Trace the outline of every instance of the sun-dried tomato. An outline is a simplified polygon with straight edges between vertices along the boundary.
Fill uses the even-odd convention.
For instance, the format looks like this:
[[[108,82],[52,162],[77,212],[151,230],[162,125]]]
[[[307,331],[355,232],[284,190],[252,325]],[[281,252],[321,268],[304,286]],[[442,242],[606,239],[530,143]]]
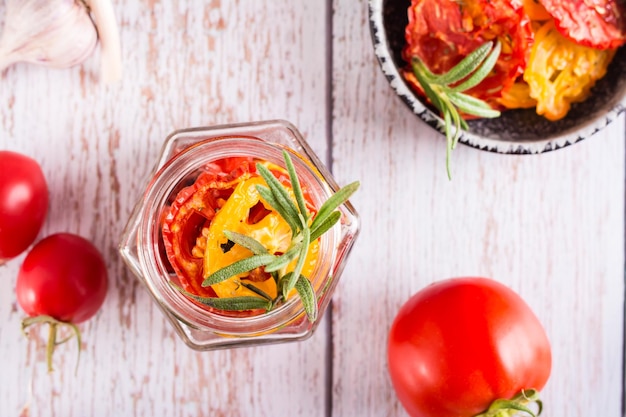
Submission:
[[[578,44],[561,35],[552,21],[548,21],[537,31],[535,43],[533,47],[529,64],[524,75],[524,79],[529,85],[529,96],[537,101],[536,112],[550,120],[558,120],[566,116],[572,103],[583,101],[591,94],[591,89],[599,79],[605,75],[607,68],[613,57],[615,50],[601,50]]]
[[[525,13],[521,2],[506,0],[477,0],[460,2],[453,0],[413,0],[408,12],[409,21],[405,35],[407,44],[403,52],[404,59],[408,62],[416,55],[433,73],[440,74],[447,72],[463,58],[487,41],[498,39],[502,45],[502,52],[494,69],[480,84],[468,91],[471,95],[490,102],[512,86],[515,81],[524,71],[533,37],[529,18]],[[416,83],[408,73],[409,82]]]
[[[618,47],[626,43],[626,1],[621,0],[540,0],[548,12],[553,18],[560,33],[577,43],[599,49],[608,49]]]
[[[233,178],[231,174],[223,171],[219,171],[217,166],[212,166],[198,176],[194,183],[178,192],[163,220],[162,231],[162,237],[167,257],[182,286],[187,291],[202,296],[215,297],[215,292],[209,287],[202,287],[203,256],[194,254],[193,250],[204,227],[209,224],[219,209],[230,196],[240,179],[249,168],[238,169],[240,176]]]

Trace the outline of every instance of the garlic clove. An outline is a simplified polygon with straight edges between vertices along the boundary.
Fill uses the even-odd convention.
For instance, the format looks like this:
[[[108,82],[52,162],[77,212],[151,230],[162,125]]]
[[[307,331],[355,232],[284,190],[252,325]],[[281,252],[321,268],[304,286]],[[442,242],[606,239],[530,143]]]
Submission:
[[[66,68],[79,64],[92,54],[98,41],[97,31],[84,3],[79,0],[7,0],[6,7],[5,23],[0,41],[0,72],[13,63],[22,62],[28,62],[55,68]]]
[[[94,17],[98,32],[101,46],[101,76],[104,82],[111,83],[121,79],[122,71],[121,49],[119,33],[112,4],[110,0],[85,0],[86,4],[89,6]]]

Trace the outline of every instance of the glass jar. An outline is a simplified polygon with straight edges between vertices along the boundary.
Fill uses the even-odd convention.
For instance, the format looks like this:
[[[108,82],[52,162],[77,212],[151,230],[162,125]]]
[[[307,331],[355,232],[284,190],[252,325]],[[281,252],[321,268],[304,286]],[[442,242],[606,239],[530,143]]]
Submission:
[[[282,149],[288,149],[300,181],[308,187],[314,204],[317,208],[339,188],[331,174],[319,160],[294,126],[284,120],[270,121],[187,129],[175,131],[166,139],[162,152],[144,194],[135,207],[124,231],[119,250],[126,264],[145,286],[183,341],[193,349],[204,350],[306,339],[313,333],[327,307],[359,230],[358,216],[349,201],[340,207],[341,219],[333,228],[320,237],[318,258],[312,274],[308,277],[316,293],[319,313],[317,321],[310,323],[299,297],[291,297],[282,305],[268,312],[256,315],[226,314],[195,303],[170,284],[177,281],[177,276],[170,266],[165,252],[161,233],[162,219],[179,190],[192,183],[205,164],[227,157],[250,157],[259,158],[284,167]]]

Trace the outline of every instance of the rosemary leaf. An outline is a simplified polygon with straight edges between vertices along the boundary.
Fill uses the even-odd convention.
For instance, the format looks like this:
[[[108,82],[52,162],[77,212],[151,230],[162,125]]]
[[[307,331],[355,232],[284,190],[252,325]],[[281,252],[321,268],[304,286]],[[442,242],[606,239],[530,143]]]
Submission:
[[[219,298],[204,298],[204,300],[196,300],[210,307],[226,311],[241,311],[259,309],[269,310],[271,306],[271,303],[265,299],[252,296],[240,296],[242,297]]]
[[[312,285],[310,281],[304,276],[300,275],[295,284],[295,288],[302,302],[305,311],[310,322],[315,322],[317,318],[318,314],[318,307],[315,293]]]
[[[450,100],[458,109],[467,114],[488,118],[499,117],[501,113],[497,110],[495,110],[482,100],[466,94],[458,92],[453,92],[448,95]]]
[[[454,133],[452,129],[453,121],[452,112],[455,110],[451,108],[445,108],[443,112],[444,122],[444,128],[446,137],[449,142],[447,148],[451,150],[452,144],[452,140]]]
[[[279,270],[285,267],[295,259],[300,253],[301,249],[301,245],[295,245],[288,250],[288,251],[281,255],[275,258],[272,262],[268,263],[265,267],[265,272],[274,272]]]
[[[437,81],[440,76],[435,74],[431,72],[428,68],[422,61],[417,58],[413,58],[412,63],[414,71],[419,71],[422,77],[426,81],[428,85],[436,85]]]
[[[274,195],[269,188],[257,184],[256,188],[260,195],[270,206],[276,210],[279,214],[287,223],[292,231],[292,235],[296,235],[300,229],[299,220],[297,216],[289,211],[285,210],[280,202],[276,199]]]
[[[315,228],[311,230],[311,234],[310,239],[312,242],[319,238],[337,223],[341,217],[341,213],[338,211],[334,211],[322,222],[318,223]]]
[[[295,267],[291,274],[291,278],[287,281],[287,285],[283,289],[283,295],[284,299],[287,299],[289,293],[294,287],[298,278],[300,277],[306,258],[309,249],[310,239],[310,228],[305,228],[302,232],[303,237],[301,250]]]
[[[346,202],[353,193],[359,188],[360,184],[358,180],[343,187],[328,199],[320,208],[313,222],[310,227],[314,230],[320,223],[324,222],[329,215],[342,204]]]
[[[443,108],[444,123],[444,127],[446,139],[446,171],[449,179],[451,176],[451,163],[450,165],[451,157],[451,153],[453,145],[452,118],[451,112],[456,110],[453,108]]]
[[[461,121],[462,119],[458,112],[456,108],[450,100],[447,95],[445,98],[447,105],[450,110],[450,114],[452,121],[454,125],[454,133],[452,137],[451,144],[451,150],[455,148],[461,135]]]
[[[491,72],[495,65],[499,57],[501,50],[501,42],[496,42],[495,46],[484,61],[480,66],[468,79],[457,86],[451,88],[451,91],[456,92],[460,92],[468,90],[473,87],[477,85],[484,80],[487,75]]]
[[[440,92],[435,91],[435,86],[431,86],[430,82],[425,74],[428,70],[424,64],[415,57],[412,62],[413,70],[415,76],[422,87],[427,97],[437,109],[443,112],[445,108],[442,102]]]
[[[240,281],[239,283],[244,287],[262,297],[271,302],[273,301],[272,297],[262,290],[253,284]]]
[[[270,172],[268,168],[258,162],[256,166],[259,173],[263,178],[267,184],[276,201],[280,204],[282,211],[290,217],[298,220],[298,210],[289,194],[285,188],[275,176]],[[305,225],[299,225],[302,227]]]
[[[233,276],[241,274],[272,262],[276,257],[270,254],[265,255],[255,255],[248,258],[244,258],[218,270],[204,279],[202,286],[205,287],[224,281]]]
[[[303,217],[302,224],[306,224],[308,220],[308,215],[305,201],[298,177],[295,168],[291,159],[287,151],[283,150],[283,156],[286,163],[287,170],[289,175],[291,184],[298,206],[300,213]]]
[[[447,85],[456,83],[464,79],[478,69],[492,49],[492,43],[488,42],[483,44],[463,59],[454,67],[446,73],[436,77],[436,83],[440,85]]]
[[[224,235],[231,241],[249,250],[256,255],[264,255],[269,254],[268,250],[259,242],[253,238],[236,232],[225,230]]]
[[[170,282],[170,284],[186,296],[195,300],[202,304],[216,309],[228,311],[240,311],[258,309],[262,309],[269,310],[271,307],[271,302],[266,299],[252,296],[231,297],[227,298],[209,297],[204,297],[193,294],[186,291],[180,287]]]

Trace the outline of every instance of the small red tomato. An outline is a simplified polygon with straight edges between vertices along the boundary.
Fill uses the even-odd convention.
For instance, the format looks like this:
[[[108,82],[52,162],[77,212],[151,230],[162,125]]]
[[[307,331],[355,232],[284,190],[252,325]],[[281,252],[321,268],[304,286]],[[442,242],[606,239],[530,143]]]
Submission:
[[[38,163],[29,157],[10,151],[0,151],[0,265],[4,261],[17,256],[29,247],[34,241],[40,231],[46,216],[48,207],[48,189],[44,175]]]
[[[79,236],[67,233],[59,233],[47,237],[37,243],[27,255],[20,269],[16,285],[17,300],[22,309],[31,317],[45,315],[62,322],[79,323],[91,318],[100,308],[104,302],[108,287],[108,279],[106,265],[99,251],[87,240]]]
[[[388,362],[391,381],[401,403],[412,417],[468,417],[477,415],[492,407],[512,411],[510,402],[494,402],[499,399],[513,400],[518,405],[525,406],[529,398],[536,401],[536,393],[545,386],[551,371],[551,348],[544,329],[538,319],[521,297],[507,287],[493,280],[484,278],[454,278],[430,285],[413,295],[399,311],[390,330],[388,345]]]

